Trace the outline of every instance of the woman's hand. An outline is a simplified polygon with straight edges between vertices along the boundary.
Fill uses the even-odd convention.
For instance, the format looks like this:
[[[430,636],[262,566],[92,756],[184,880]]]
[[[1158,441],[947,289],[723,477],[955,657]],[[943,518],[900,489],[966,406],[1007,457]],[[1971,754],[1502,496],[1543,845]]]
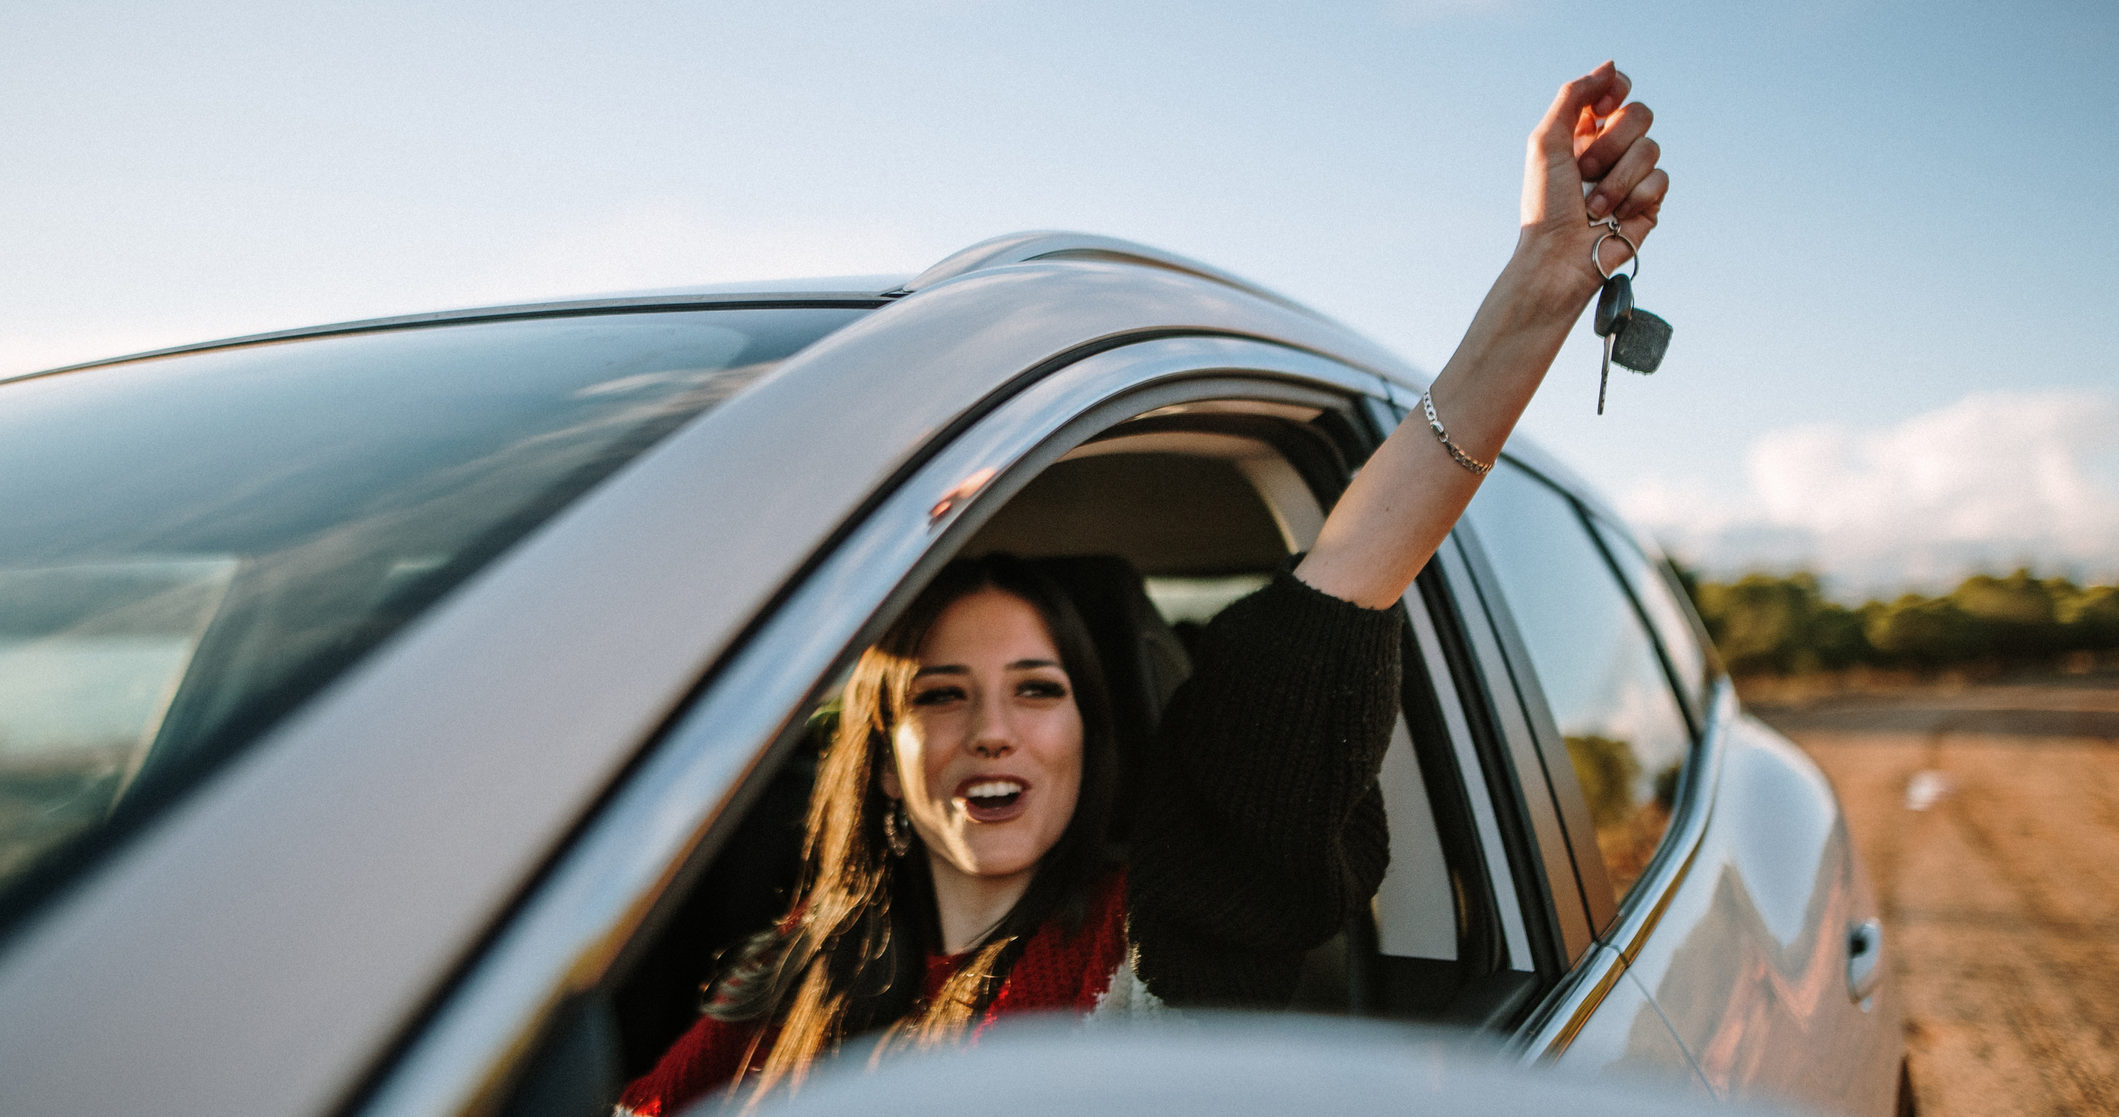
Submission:
[[[1530,138],[1517,250],[1491,288],[1456,351],[1432,385],[1431,400],[1453,443],[1475,460],[1493,461],[1602,278],[1590,256],[1607,227],[1590,222],[1615,212],[1625,235],[1638,245],[1655,225],[1669,176],[1656,167],[1660,148],[1647,136],[1651,115],[1643,104],[1625,104],[1631,81],[1608,63],[1564,86]],[[1481,477],[1455,461],[1417,412],[1385,441],[1342,495],[1295,575],[1318,589],[1364,606],[1381,609],[1400,599],[1475,494]],[[1614,269],[1632,254],[1616,237],[1601,249],[1604,268]],[[1583,183],[1595,184],[1585,202]]]
[[[1607,214],[1616,214],[1625,235],[1638,246],[1653,228],[1669,184],[1668,173],[1657,166],[1661,148],[1648,134],[1653,115],[1645,104],[1625,100],[1631,89],[1631,80],[1610,62],[1563,86],[1529,138],[1517,258],[1556,286],[1552,293],[1576,313],[1602,281],[1590,258],[1591,248],[1608,229],[1600,223]],[[1613,270],[1633,255],[1623,242],[1613,237],[1600,250],[1604,269]],[[1594,184],[1585,201],[1583,184]]]

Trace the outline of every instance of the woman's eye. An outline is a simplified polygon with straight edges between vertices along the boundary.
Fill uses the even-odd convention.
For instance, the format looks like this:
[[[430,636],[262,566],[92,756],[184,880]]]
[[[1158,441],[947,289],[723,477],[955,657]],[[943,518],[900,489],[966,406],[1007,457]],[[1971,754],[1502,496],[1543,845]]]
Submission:
[[[911,697],[911,705],[918,707],[931,707],[962,699],[964,695],[963,689],[952,686],[943,686],[918,691]]]
[[[1018,693],[1024,697],[1040,699],[1059,699],[1067,696],[1068,690],[1064,683],[1052,680],[1035,679],[1026,681],[1018,686]]]

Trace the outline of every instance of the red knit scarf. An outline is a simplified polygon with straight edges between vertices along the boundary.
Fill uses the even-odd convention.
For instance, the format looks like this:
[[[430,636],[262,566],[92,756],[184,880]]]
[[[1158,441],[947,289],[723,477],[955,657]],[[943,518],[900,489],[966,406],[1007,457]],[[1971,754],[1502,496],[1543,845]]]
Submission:
[[[1116,871],[1097,887],[1082,926],[1072,933],[1049,921],[1030,936],[1020,957],[973,1028],[974,1039],[1001,1017],[1040,1011],[1089,1012],[1108,989],[1119,967],[1129,962],[1125,926],[1125,877]],[[729,1021],[703,1015],[666,1053],[651,1072],[630,1084],[619,1101],[619,1112],[651,1117],[675,1112],[716,1087],[762,1066],[769,1052],[769,1043],[750,1049],[763,1024],[758,1020]],[[923,980],[923,996],[932,997],[963,960],[963,955],[928,955]]]

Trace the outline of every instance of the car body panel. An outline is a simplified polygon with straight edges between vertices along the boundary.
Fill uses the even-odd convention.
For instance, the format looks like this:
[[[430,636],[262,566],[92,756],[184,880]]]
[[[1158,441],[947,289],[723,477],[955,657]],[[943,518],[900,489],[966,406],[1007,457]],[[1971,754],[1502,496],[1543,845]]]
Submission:
[[[758,1110],[762,1117],[793,1117],[856,1112],[887,1117],[926,1115],[960,1105],[965,1082],[1006,1084],[1009,1111],[1039,1117],[1095,1113],[1153,1113],[1162,1117],[1278,1115],[1308,1113],[1378,1117],[1433,1113],[1478,1117],[1674,1117],[1702,1112],[1698,1087],[1612,1080],[1581,1067],[1533,1068],[1512,1065],[1495,1050],[1460,1033],[1366,1021],[1323,1020],[1231,1015],[1173,1029],[1115,1026],[1070,1028],[1052,1021],[998,1032],[975,1049],[910,1061],[887,1061],[878,1067],[835,1065],[799,1096]],[[1714,1106],[1733,1117],[1792,1113],[1784,1108]]]
[[[1850,994],[1847,971],[1849,930],[1875,915],[1874,899],[1858,870],[1841,812],[1827,780],[1808,757],[1755,719],[1737,715],[1724,721],[1712,813],[1685,874],[1663,900],[1653,928],[1645,928],[1629,969],[1665,1013],[1710,1086],[1723,1097],[1767,1096],[1799,1100],[1829,1112],[1877,1114],[1892,1112],[1898,1078],[1900,1006],[1888,981],[1860,1003]]]
[[[1644,991],[1701,1082],[1721,1096],[1797,1098],[1831,1111],[1882,1115],[1894,1105],[1900,1042],[1897,1008],[1887,989],[1858,1000],[1851,993],[1849,934],[1877,914],[1856,864],[1835,797],[1814,764],[1764,725],[1743,715],[1726,678],[1713,683],[1704,702],[1683,701],[1699,732],[1682,775],[1670,824],[1641,878],[1614,907],[1585,803],[1509,610],[1482,561],[1477,532],[1458,531],[1500,634],[1560,812],[1570,851],[1599,928],[1599,944],[1540,1009],[1525,1047],[1533,1055],[1568,1060],[1582,1034],[1614,1026],[1609,1016],[1640,1016],[1629,991]],[[1652,1044],[1636,1053],[1606,1034],[1595,1058],[1651,1074],[1673,1065]],[[1611,515],[1562,482],[1574,501],[1607,521]]]
[[[1607,946],[1599,946],[1599,952],[1611,955],[1604,961],[1616,976],[1567,1042],[1564,1050],[1550,1061],[1558,1067],[1580,1074],[1614,1075],[1648,1081],[1688,1083],[1703,1096],[1713,1096],[1687,1050],[1648,993]]]

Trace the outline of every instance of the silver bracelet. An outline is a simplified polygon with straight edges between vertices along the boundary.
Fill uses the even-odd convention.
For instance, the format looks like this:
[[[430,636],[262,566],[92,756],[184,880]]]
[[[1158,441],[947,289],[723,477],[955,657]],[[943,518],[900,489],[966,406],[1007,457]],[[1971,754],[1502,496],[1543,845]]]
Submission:
[[[1429,392],[1424,391],[1420,399],[1421,406],[1429,426],[1442,445],[1459,465],[1474,475],[1483,477],[1491,470],[1493,462],[1481,462],[1467,454],[1450,439],[1438,418]]]

